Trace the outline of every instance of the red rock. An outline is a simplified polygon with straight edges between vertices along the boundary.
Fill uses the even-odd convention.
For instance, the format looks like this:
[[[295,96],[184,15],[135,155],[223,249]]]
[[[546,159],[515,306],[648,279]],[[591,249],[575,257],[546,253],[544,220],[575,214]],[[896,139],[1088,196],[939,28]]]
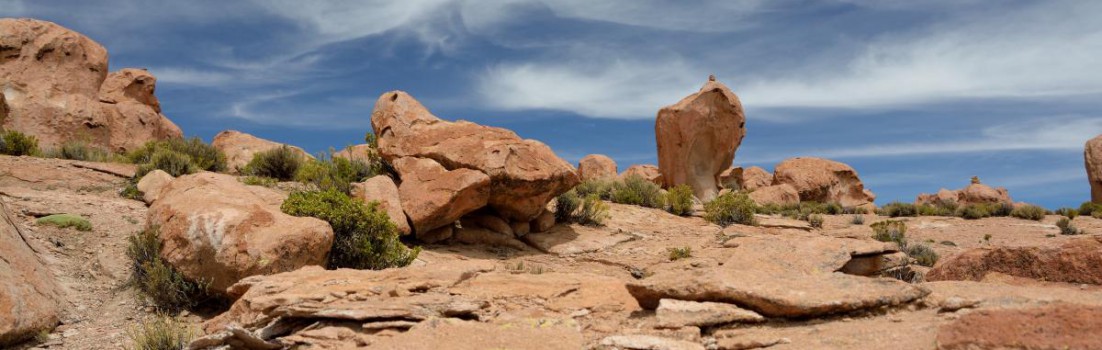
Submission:
[[[412,230],[408,222],[407,217],[403,210],[398,187],[390,177],[382,175],[378,175],[364,181],[364,182],[352,184],[351,191],[352,197],[359,199],[367,203],[374,201],[379,202],[380,208],[386,212],[391,221],[402,235],[406,235],[411,234]]]
[[[960,205],[999,203],[1014,204],[1006,189],[1002,187],[994,188],[984,184],[978,183],[972,183],[964,188],[957,190],[940,189],[936,194],[921,194],[916,197],[915,205],[930,204],[936,204],[936,202],[954,202]]]
[[[227,168],[232,172],[241,172],[256,154],[284,146],[283,144],[253,136],[249,134],[234,130],[226,130],[217,134],[212,141],[212,146],[220,150],[225,154],[227,162]],[[305,158],[313,158],[307,152],[300,148],[294,146],[290,146],[291,149]]]
[[[142,192],[144,201],[148,204],[150,204],[160,198],[160,191],[167,186],[168,183],[174,180],[174,177],[162,170],[156,169],[143,176],[136,185],[137,189]]]
[[[1102,338],[1097,335],[1102,326],[1102,307],[1090,305],[1081,305],[1061,303],[1032,308],[981,310],[965,314],[958,319],[939,328],[937,336],[938,348],[947,350],[966,349],[1102,349]]]
[[[629,176],[636,175],[661,186],[664,185],[664,179],[657,166],[646,164],[641,165],[633,165],[620,174],[621,179]]]
[[[784,161],[777,165],[774,172],[774,184],[789,184],[796,188],[802,201],[814,201],[822,203],[836,203],[848,207],[855,207],[875,202],[875,197],[870,191],[866,191],[856,171],[846,164],[830,160],[808,157],[796,157]]]
[[[779,184],[781,185],[768,186],[759,188],[748,194],[749,196],[757,205],[766,205],[770,204],[779,205],[799,204],[800,200],[799,194],[795,187],[788,184]]]
[[[469,169],[448,170],[433,160],[424,158],[407,157],[397,159],[392,163],[402,179],[399,190],[403,210],[412,222],[413,228],[419,235],[453,223],[466,214],[485,206],[490,196],[491,179],[483,173]]]
[[[6,203],[0,198],[0,347],[5,347],[36,336],[39,332],[52,330],[59,322],[62,299],[62,290],[42,259],[37,255],[33,247],[28,244],[26,235],[15,221]]]
[[[958,280],[981,281],[987,274],[995,272],[1015,276],[1053,282],[1102,284],[1102,235],[1069,241],[1059,248],[1017,247],[974,248],[939,262],[926,276],[927,281]]]
[[[596,154],[591,154],[582,158],[579,162],[577,173],[582,181],[594,179],[611,179],[617,177],[617,166],[614,160],[604,155]]]
[[[736,190],[744,190],[751,191],[771,185],[773,181],[773,175],[760,167],[753,166],[748,168],[736,167],[728,169],[721,174],[721,181],[725,188]]]
[[[1091,201],[1097,203],[1102,203],[1102,134],[1086,142],[1084,153],[1084,160],[1090,186],[1091,190]]]

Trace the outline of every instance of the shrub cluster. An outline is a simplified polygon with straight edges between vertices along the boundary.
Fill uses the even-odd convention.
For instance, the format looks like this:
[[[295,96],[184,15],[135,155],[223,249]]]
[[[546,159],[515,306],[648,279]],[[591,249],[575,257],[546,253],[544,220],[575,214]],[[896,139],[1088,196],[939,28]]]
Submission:
[[[250,161],[241,172],[247,175],[266,177],[286,181],[293,180],[296,174],[302,166],[304,162],[304,157],[297,151],[286,145],[264,151],[256,153]]]
[[[127,334],[131,344],[129,349],[140,350],[171,350],[186,349],[190,342],[197,336],[198,332],[186,323],[178,321],[168,316],[156,315],[151,319],[142,321],[128,330]]]
[[[612,198],[613,180],[599,179],[591,179],[583,181],[574,188],[578,196],[582,198],[587,197],[592,194],[595,194],[603,200],[611,200]]]
[[[227,170],[225,155],[218,149],[204,142],[197,137],[187,139],[172,139],[147,142],[145,145],[127,154],[128,161],[135,164],[144,164],[151,163],[158,152],[171,151],[185,156],[190,160],[193,171],[207,171],[218,172]]]
[[[572,222],[589,226],[603,226],[610,215],[608,213],[609,209],[608,204],[604,203],[598,193],[590,193],[584,197],[580,196],[576,190],[571,190],[562,194],[556,198],[555,214],[557,222],[566,223]]]
[[[873,238],[879,241],[886,242],[894,242],[899,246],[900,250],[916,260],[919,265],[931,267],[938,261],[939,255],[930,247],[922,243],[909,242],[906,237],[907,228],[905,222],[896,220],[887,220],[871,224],[874,233]]]
[[[1102,212],[1102,203],[1096,203],[1088,201],[1081,204],[1081,205],[1078,211],[1078,215],[1089,216],[1094,216],[1094,213],[1098,212]]]
[[[754,216],[756,210],[756,206],[752,199],[745,193],[739,192],[728,192],[718,197],[712,201],[704,205],[705,214],[704,218],[708,221],[723,226],[727,226],[733,224],[756,225],[756,220]]]
[[[652,208],[665,208],[665,199],[659,186],[637,175],[630,175],[619,181],[612,182],[610,198],[613,203],[636,205]]]
[[[1056,225],[1059,229],[1061,235],[1076,235],[1083,234],[1083,231],[1072,224],[1069,218],[1065,217],[1058,220]]]
[[[555,213],[556,222],[564,223],[573,222],[574,214],[581,205],[581,198],[575,190],[570,190],[556,197],[555,203]]]
[[[1039,221],[1044,219],[1047,213],[1047,210],[1041,207],[1033,205],[1022,205],[1021,207],[1015,208],[1011,211],[1010,216],[1023,219]]]
[[[667,211],[675,215],[684,216],[690,214],[692,211],[694,195],[691,187],[687,185],[683,184],[674,187],[669,190],[666,196],[666,201],[668,204]]]
[[[910,203],[892,202],[879,209],[881,215],[892,217],[910,217],[917,216],[919,212],[917,206]]]
[[[1002,217],[1009,216],[1013,210],[1013,206],[1007,203],[982,203],[980,204],[971,204],[959,207],[956,212],[955,215],[967,219],[977,219],[989,217]]]
[[[88,231],[92,230],[92,224],[86,219],[78,215],[70,214],[54,214],[37,219],[36,222],[39,225],[51,225],[63,228],[73,227],[79,231]]]
[[[54,158],[74,160],[98,162],[125,162],[129,161],[126,157],[114,153],[105,149],[93,146],[81,141],[66,141],[60,148],[48,150],[44,152],[43,156],[49,158]]]
[[[778,214],[783,216],[806,221],[809,215],[815,214],[828,215],[851,214],[864,214],[868,212],[865,208],[845,207],[837,203],[821,203],[813,201],[806,201],[793,204],[781,205],[773,204],[769,204],[757,207],[756,212],[769,215]]]
[[[139,180],[148,173],[158,169],[164,171],[174,177],[190,174],[198,171],[192,160],[188,155],[167,149],[158,149],[152,154],[147,162],[139,166],[135,176],[135,180]]]
[[[824,219],[821,215],[817,214],[812,214],[807,217],[807,221],[812,228],[817,228],[821,229],[823,227]]]
[[[382,269],[392,267],[403,267],[411,263],[421,251],[420,246],[411,249],[400,243],[398,231],[385,212],[378,208],[378,202],[365,203],[351,198],[346,194],[333,188],[322,191],[302,191],[291,193],[281,206],[281,210],[289,215],[315,217],[329,222],[335,234],[333,245],[329,255],[328,268]]]
[[[155,227],[141,231],[128,238],[128,247],[126,253],[131,262],[132,273],[129,284],[135,287],[142,296],[154,305],[159,311],[171,313],[198,305],[202,301],[209,299],[204,283],[197,283],[187,280],[170,266],[160,257],[161,243],[158,238],[158,231]]]
[[[1061,209],[1057,209],[1054,213],[1058,215],[1064,216],[1071,220],[1073,220],[1079,215],[1079,211],[1077,209],[1071,208],[1059,208]]]
[[[863,225],[865,222],[864,216],[859,214],[853,216],[851,220],[851,224],[856,225]]]
[[[298,168],[294,175],[294,180],[300,182],[313,185],[320,190],[334,189],[346,193],[350,192],[352,183],[361,181],[376,174],[376,169],[372,168],[368,163],[360,160],[350,160],[339,157],[330,157],[308,160]]]
[[[0,154],[15,156],[33,156],[39,154],[38,141],[34,135],[27,135],[17,131],[9,130],[0,132]]]

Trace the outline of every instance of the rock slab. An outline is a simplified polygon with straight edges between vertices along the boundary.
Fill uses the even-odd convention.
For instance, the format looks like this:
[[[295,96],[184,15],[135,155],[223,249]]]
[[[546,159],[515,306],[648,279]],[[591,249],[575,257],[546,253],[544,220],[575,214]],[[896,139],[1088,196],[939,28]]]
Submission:
[[[62,292],[53,275],[25,239],[25,234],[18,225],[7,204],[0,200],[0,347],[11,345],[36,336],[39,332],[52,330],[59,322]]]

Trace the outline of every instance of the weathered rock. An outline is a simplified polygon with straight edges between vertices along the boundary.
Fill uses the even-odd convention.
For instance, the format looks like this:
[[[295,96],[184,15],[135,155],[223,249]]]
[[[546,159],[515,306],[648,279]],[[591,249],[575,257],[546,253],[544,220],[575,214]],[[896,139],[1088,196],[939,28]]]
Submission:
[[[621,178],[625,178],[629,176],[636,175],[661,186],[664,185],[664,179],[657,166],[647,164],[637,165],[631,166],[622,173],[620,175]]]
[[[450,288],[448,292],[454,295],[484,300],[539,300],[542,307],[549,311],[563,314],[580,310],[589,310],[591,314],[612,313],[628,314],[641,310],[636,300],[629,294],[622,281],[614,277],[588,273],[563,273],[547,271],[536,273],[531,270],[514,273],[504,273],[480,274]]]
[[[592,154],[584,157],[580,160],[577,170],[577,174],[582,181],[594,179],[611,179],[617,177],[617,165],[614,160],[604,155],[598,154]]]
[[[720,174],[731,166],[736,151],[745,135],[745,116],[738,97],[713,77],[696,93],[685,98],[673,105],[662,108],[658,113],[655,128],[660,170],[667,188],[682,184],[690,184],[696,197],[707,202],[716,197],[720,188]]]
[[[344,158],[350,160],[357,160],[367,162],[377,157],[377,151],[367,144],[349,146],[337,152],[333,153],[333,157],[338,158]]]
[[[548,210],[544,210],[541,214],[537,216],[534,220],[530,222],[531,232],[535,233],[544,232],[549,230],[555,226],[556,222],[555,216],[553,211]]]
[[[406,235],[410,234],[412,230],[408,222],[407,217],[403,210],[398,187],[390,177],[384,175],[380,175],[368,179],[363,182],[352,184],[351,191],[352,197],[360,199],[367,203],[374,201],[379,202],[380,208],[384,210],[389,217],[391,222],[395,224],[401,234]]]
[[[848,207],[855,207],[875,202],[875,196],[865,189],[855,170],[846,164],[830,160],[808,157],[796,157],[783,161],[775,167],[773,184],[789,184],[796,188],[802,201],[814,201],[824,203],[836,203]]]
[[[510,226],[513,232],[516,237],[522,237],[526,235],[531,232],[531,226],[532,226],[530,222],[511,222]]]
[[[915,204],[917,205],[928,204],[933,205],[939,202],[954,203],[960,205],[983,204],[997,203],[1014,204],[1006,189],[1002,187],[994,188],[984,184],[978,183],[972,183],[964,188],[957,190],[940,189],[936,194],[921,194],[916,197]]]
[[[752,311],[743,309],[731,304],[721,303],[684,301],[673,299],[661,299],[656,310],[656,314],[659,326],[666,327],[675,327],[694,326],[705,327],[737,322],[742,323],[764,322],[764,317]]]
[[[62,299],[62,290],[53,275],[26,240],[25,234],[15,221],[6,203],[0,198],[0,347],[14,344],[33,337],[42,331],[52,330],[59,322]]]
[[[1015,247],[975,248],[941,261],[925,276],[928,281],[954,280],[964,280],[981,281],[987,274],[995,272],[1015,276],[1054,282],[1083,283],[1102,285],[1102,235],[1072,240],[1057,248],[1027,247]]]
[[[420,240],[427,243],[435,243],[443,241],[453,237],[455,229],[454,230],[454,225],[447,225],[427,231],[416,231],[416,237]]]
[[[705,350],[704,346],[698,343],[649,335],[616,335],[604,338],[600,341],[600,345],[622,349],[643,350]]]
[[[602,230],[579,225],[560,225],[539,233],[532,233],[522,237],[524,241],[543,252],[560,255],[571,255],[598,251],[632,239],[628,234],[610,234]]]
[[[1098,330],[1102,328],[1102,307],[1061,303],[1037,308],[980,310],[968,313],[956,320],[939,328],[937,336],[938,348],[947,350],[962,349],[1097,349],[1102,348],[1102,337],[1097,336]]]
[[[479,350],[486,349],[513,349],[524,350],[551,349],[572,350],[585,348],[582,335],[574,321],[570,320],[527,319],[487,323],[455,319],[436,319],[419,323],[408,331],[394,336],[380,337],[378,341],[371,344],[371,349],[390,349],[401,350],[413,348],[432,349]]]
[[[378,138],[379,150],[383,158],[392,163],[401,158],[412,157],[432,159],[451,171],[465,169],[480,172],[490,178],[490,186],[488,204],[504,218],[513,221],[527,221],[535,219],[550,200],[574,187],[579,181],[572,166],[558,157],[544,144],[537,141],[522,139],[510,130],[484,126],[464,121],[450,122],[439,119],[406,92],[394,91],[381,95],[372,114],[372,126]]]
[[[285,195],[275,190],[259,186],[246,186],[230,175],[206,172],[178,177],[160,190],[159,197],[150,207],[148,224],[160,228],[159,237],[163,244],[160,255],[189,280],[210,282],[210,292],[222,294],[230,286],[245,277],[293,270],[304,266],[324,264],[334,238],[332,230],[327,222],[314,218],[289,216],[279,209]]]
[[[778,205],[783,205],[798,204],[800,201],[799,193],[796,188],[788,184],[780,184],[778,185],[767,186],[758,188],[749,193],[749,197],[758,205],[767,205],[771,204]]]
[[[780,344],[787,344],[791,342],[788,338],[779,338],[774,336],[760,335],[745,335],[725,337],[718,336],[722,332],[717,332],[716,348],[720,350],[742,350],[766,348]]]
[[[241,172],[256,154],[284,146],[283,144],[268,140],[259,138],[249,134],[234,130],[226,130],[217,134],[213,139],[211,145],[225,154],[228,168],[231,172]],[[306,158],[312,158],[307,152],[300,148],[293,146],[289,146],[292,150]]]
[[[512,233],[502,233],[479,227],[463,227],[454,229],[453,240],[462,243],[483,246],[490,246],[507,247],[522,251],[529,248],[524,243],[516,239]]]
[[[403,209],[411,221],[415,232],[426,232],[453,223],[466,214],[483,207],[488,203],[491,189],[491,179],[485,174],[475,170],[462,168],[449,171],[435,161],[425,158],[406,157],[394,160],[392,163],[402,179],[399,189]]]
[[[742,190],[751,191],[771,185],[773,181],[773,175],[762,168],[756,166],[752,166],[748,168],[736,167],[724,171],[720,176],[723,187],[734,190]]]
[[[143,200],[148,204],[150,204],[157,200],[160,196],[160,192],[167,184],[175,179],[175,178],[163,170],[158,169],[150,172],[141,178],[136,185],[137,189],[142,192]]]
[[[502,234],[512,236],[515,234],[512,229],[511,225],[503,219],[492,215],[482,213],[480,214],[471,214],[462,218],[461,222],[463,227],[480,227]]]
[[[853,275],[866,276],[878,276],[883,275],[889,270],[900,267],[905,266],[910,263],[910,259],[904,252],[897,252],[888,254],[875,254],[864,256],[855,256],[838,271]]]
[[[914,203],[916,205],[934,205],[940,203],[957,203],[959,199],[959,191],[954,191],[943,188],[934,194],[918,194]]]
[[[1100,135],[1086,142],[1084,153],[1084,161],[1091,190],[1091,200],[1095,203],[1102,203],[1102,135]]]
[[[145,70],[125,69],[108,75],[108,52],[99,44],[80,34],[50,22],[30,19],[0,19],[0,81],[5,81],[4,96],[7,111],[5,117],[0,119],[0,127],[23,132],[37,137],[42,147],[57,147],[68,140],[81,140],[91,145],[115,151],[133,150],[148,141],[182,137],[181,130],[161,113],[159,104],[153,94],[157,80]]]

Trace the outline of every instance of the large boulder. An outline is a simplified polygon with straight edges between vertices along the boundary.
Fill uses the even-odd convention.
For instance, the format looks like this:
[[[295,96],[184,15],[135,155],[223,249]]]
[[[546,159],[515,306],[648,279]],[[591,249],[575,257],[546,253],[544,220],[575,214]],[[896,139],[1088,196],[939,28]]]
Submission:
[[[1102,203],[1102,134],[1086,142],[1084,153],[1084,160],[1091,191],[1091,201],[1097,203]]]
[[[658,167],[650,164],[638,164],[631,166],[622,173],[620,175],[621,178],[625,178],[629,176],[638,176],[653,183],[660,185],[664,185],[664,179]]]
[[[390,177],[383,175],[378,175],[359,183],[353,183],[351,187],[351,194],[353,198],[356,198],[368,203],[375,201],[379,203],[381,209],[386,212],[391,222],[395,224],[401,234],[406,235],[410,234],[412,231],[408,223],[407,217],[402,208],[400,196],[398,187]]]
[[[209,290],[222,295],[228,287],[245,277],[289,271],[310,265],[324,265],[335,235],[327,222],[315,218],[290,216],[279,210],[285,195],[273,189],[243,185],[235,176],[204,172],[180,177],[163,186],[150,208],[148,225],[160,227],[159,237],[163,244],[161,251],[162,258],[190,280],[209,282]]]
[[[596,154],[592,154],[584,157],[580,160],[577,171],[578,175],[582,181],[588,180],[611,179],[617,177],[617,165],[614,160],[604,155]]]
[[[840,162],[825,159],[809,157],[797,157],[783,161],[775,167],[773,184],[789,184],[797,189],[801,201],[814,201],[824,203],[836,203],[848,207],[855,207],[874,203],[875,195],[865,189],[857,173],[852,167]]]
[[[449,170],[432,159],[409,157],[396,159],[392,163],[403,180],[398,188],[402,208],[410,220],[419,238],[433,230],[453,223],[466,214],[483,207],[488,203],[491,191],[491,178],[482,172],[464,168]]]
[[[0,19],[0,81],[3,81],[4,99],[8,110],[0,121],[0,127],[19,131],[36,136],[43,147],[56,147],[67,141],[80,140],[92,145],[114,151],[125,151],[137,148],[149,141],[182,137],[182,131],[161,113],[160,105],[154,95],[156,80],[150,73],[139,69],[125,69],[108,75],[108,55],[105,48],[85,36],[50,22],[30,19]]]
[[[226,157],[228,169],[232,172],[241,172],[245,167],[253,158],[258,153],[278,148],[285,145],[280,143],[256,137],[249,134],[234,130],[226,130],[217,134],[212,141],[212,146],[218,149],[224,153]],[[306,158],[312,158],[308,153],[299,147],[289,146],[292,150]]]
[[[958,280],[982,281],[989,273],[999,273],[1014,276],[1054,282],[1081,283],[1102,285],[1102,235],[1072,240],[1057,248],[1027,247],[1016,247],[974,248],[939,262],[926,276],[927,281]]]
[[[25,234],[15,221],[13,216],[4,201],[0,199],[0,347],[4,347],[36,336],[39,332],[52,330],[58,323],[62,298],[62,291],[50,271],[26,240]]]
[[[372,126],[377,137],[380,155],[393,164],[398,158],[413,157],[431,159],[448,170],[468,169],[479,172],[489,177],[490,185],[488,205],[504,218],[513,221],[531,221],[537,217],[551,199],[573,188],[580,181],[572,166],[555,155],[549,147],[539,141],[522,139],[514,133],[506,129],[484,126],[464,121],[448,122],[436,117],[410,95],[400,91],[391,91],[380,96],[371,117]],[[403,183],[408,180],[403,176]]]
[[[720,188],[720,174],[731,166],[736,151],[745,135],[745,116],[739,98],[728,88],[712,78],[697,92],[670,106],[666,106],[658,112],[655,127],[659,166],[666,188],[684,184],[691,185],[696,197],[704,201],[710,201],[716,197]]]

